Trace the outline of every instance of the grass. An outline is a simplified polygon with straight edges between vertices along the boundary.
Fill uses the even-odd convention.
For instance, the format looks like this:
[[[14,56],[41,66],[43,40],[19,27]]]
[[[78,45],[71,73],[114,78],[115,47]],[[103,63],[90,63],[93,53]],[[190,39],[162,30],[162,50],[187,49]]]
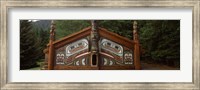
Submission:
[[[26,69],[29,70],[40,70],[40,67],[33,67],[35,68]]]
[[[176,67],[169,66],[155,63],[151,63],[141,62],[142,71],[143,70],[180,70],[180,68]]]
[[[36,62],[38,67],[35,67],[27,69],[28,70],[40,70],[41,66],[40,68],[41,65],[44,61],[44,59],[41,59]]]

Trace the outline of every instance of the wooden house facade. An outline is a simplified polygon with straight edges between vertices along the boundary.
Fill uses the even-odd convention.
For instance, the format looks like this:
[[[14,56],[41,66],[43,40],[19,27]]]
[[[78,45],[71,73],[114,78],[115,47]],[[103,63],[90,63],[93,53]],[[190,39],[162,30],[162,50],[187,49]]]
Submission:
[[[109,31],[104,28],[99,27],[96,25],[96,21],[92,20],[94,21],[91,21],[91,26],[83,29],[78,32],[75,33],[67,36],[59,40],[55,40],[55,25],[53,21],[52,21],[50,33],[50,40],[48,44],[46,49],[44,50],[45,56],[45,62],[46,64],[44,69],[49,70],[130,70],[134,69],[137,70],[141,69],[140,62],[138,31],[137,23],[138,22],[134,21],[133,26],[133,40],[131,40]]]

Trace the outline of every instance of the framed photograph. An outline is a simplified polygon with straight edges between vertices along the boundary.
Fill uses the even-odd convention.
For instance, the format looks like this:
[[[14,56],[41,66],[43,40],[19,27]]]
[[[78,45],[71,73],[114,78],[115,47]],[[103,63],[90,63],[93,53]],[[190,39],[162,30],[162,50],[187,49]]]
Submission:
[[[121,0],[109,1],[111,0],[84,1],[80,0],[76,1],[64,0],[52,0],[48,1],[44,0],[23,1],[17,0],[0,1],[1,7],[1,13],[0,48],[1,52],[0,57],[0,61],[1,90],[18,89],[23,90],[36,89],[123,89],[185,89],[200,90],[199,67],[200,69],[199,52],[200,48],[199,46],[200,4],[199,0],[179,0],[171,1],[167,0],[157,1]]]

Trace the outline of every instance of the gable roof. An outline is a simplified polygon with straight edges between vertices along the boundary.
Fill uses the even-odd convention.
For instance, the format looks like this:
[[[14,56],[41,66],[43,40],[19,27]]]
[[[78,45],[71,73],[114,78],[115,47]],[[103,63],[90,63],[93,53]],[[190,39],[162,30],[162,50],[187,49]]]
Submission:
[[[86,27],[88,28],[85,28],[77,32],[64,37],[58,40],[54,41],[54,43],[53,43],[56,49],[57,48],[61,47],[71,42],[78,40],[87,36],[90,35],[91,29],[91,27]]]
[[[56,49],[57,48],[61,47],[63,46],[74,41],[78,40],[87,36],[90,35],[91,31],[91,26],[86,28],[85,28],[77,32],[64,37],[60,39],[53,42],[53,43]],[[99,27],[98,30],[99,28],[98,33],[99,31],[99,36],[105,38],[112,40],[117,43],[127,47],[130,48],[134,49],[133,48],[133,41],[125,37],[123,37],[115,33],[111,32],[104,28]]]

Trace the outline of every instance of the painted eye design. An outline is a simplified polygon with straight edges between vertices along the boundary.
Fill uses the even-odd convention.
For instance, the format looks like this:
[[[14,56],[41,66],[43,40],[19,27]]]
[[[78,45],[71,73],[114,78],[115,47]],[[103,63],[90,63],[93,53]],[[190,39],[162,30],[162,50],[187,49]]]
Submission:
[[[102,47],[101,48],[105,50],[115,54],[119,56],[122,56],[123,54],[123,47],[120,45],[116,43],[106,39],[102,39],[101,44]]]
[[[88,43],[87,39],[83,39],[79,40],[70,44],[66,47],[66,57],[68,57],[72,55],[80,52],[81,51],[88,49]]]

